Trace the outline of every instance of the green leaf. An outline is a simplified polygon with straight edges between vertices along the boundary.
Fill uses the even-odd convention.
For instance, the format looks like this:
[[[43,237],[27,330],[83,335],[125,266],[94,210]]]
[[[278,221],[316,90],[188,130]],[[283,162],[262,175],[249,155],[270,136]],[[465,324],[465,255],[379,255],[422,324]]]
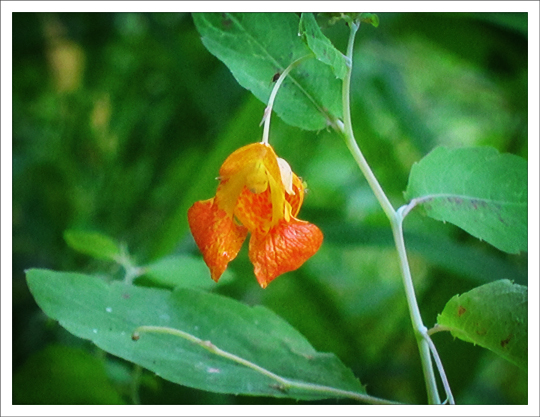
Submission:
[[[360,16],[360,20],[361,22],[373,25],[374,27],[378,27],[379,25],[379,20],[378,15],[371,13],[361,13]]]
[[[104,363],[96,357],[78,348],[56,345],[51,345],[31,356],[16,372],[13,376],[13,404],[44,405],[53,404],[57,405],[104,404],[124,404],[123,400],[113,387],[105,371]]]
[[[54,319],[76,336],[90,340],[107,352],[140,365],[173,382],[191,387],[215,392],[286,397],[308,400],[344,396],[343,392],[336,392],[331,389],[345,390],[351,396],[365,396],[363,387],[350,371],[332,354],[316,352],[306,339],[286,322],[269,310],[260,306],[250,307],[229,298],[186,288],[178,288],[173,291],[127,285],[122,282],[107,283],[89,275],[34,269],[27,271],[28,285],[38,304],[48,316]],[[138,341],[132,341],[132,334],[138,326],[165,326],[185,332],[191,337],[204,342],[197,343],[170,334],[141,333]],[[295,381],[296,385],[287,388],[269,375],[209,351],[211,345],[286,379]]]
[[[249,90],[260,100],[267,104],[273,85],[272,81],[275,74],[283,71],[296,59],[313,54],[298,35],[299,17],[292,13],[194,13],[193,18],[204,44],[208,50],[227,65],[240,85]],[[274,110],[286,123],[308,130],[320,130],[342,115],[341,94],[341,81],[335,77],[330,67],[315,59],[307,59],[292,71],[282,85],[276,99]]]
[[[120,254],[120,249],[116,242],[109,237],[98,232],[92,232],[72,229],[64,231],[64,238],[67,244],[73,249],[80,252],[95,258],[100,259],[116,260]]]
[[[510,154],[499,154],[494,148],[486,147],[450,149],[443,147],[438,147],[412,167],[405,196],[409,200],[415,199],[414,203],[422,205],[427,215],[435,219],[450,222],[460,227],[472,235],[489,243],[503,251],[514,253],[527,250],[527,162],[518,156]]]
[[[211,279],[208,268],[202,259],[185,255],[175,255],[166,257],[144,267],[145,272],[145,276],[155,283],[171,287],[187,287],[205,289],[209,290],[218,285],[229,282],[232,278],[232,273],[226,269],[218,284]]]
[[[437,318],[438,325],[448,328],[453,336],[465,341],[476,344],[491,350],[502,357],[526,370],[528,361],[528,294],[527,287],[515,284],[508,280],[499,280],[476,288],[464,294],[454,296],[446,305],[442,312]]]
[[[337,77],[343,80],[347,73],[347,68],[346,57],[340,51],[335,48],[331,42],[322,32],[314,17],[313,13],[302,13],[299,26],[299,31],[302,35],[302,39],[306,41],[309,48],[314,52],[317,59],[322,62],[330,66]]]
[[[379,19],[377,15],[372,13],[364,13],[353,12],[349,13],[321,13],[324,17],[330,18],[328,24],[332,25],[341,20],[343,20],[348,24],[357,24],[361,22],[364,23],[373,25],[374,27],[378,27],[379,23]]]

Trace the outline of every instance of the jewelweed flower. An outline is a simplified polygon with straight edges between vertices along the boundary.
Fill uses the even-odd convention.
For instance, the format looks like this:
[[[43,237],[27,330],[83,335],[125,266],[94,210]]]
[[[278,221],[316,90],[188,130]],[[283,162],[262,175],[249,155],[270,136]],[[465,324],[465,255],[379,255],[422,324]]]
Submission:
[[[280,274],[297,269],[316,252],[322,244],[323,236],[319,228],[308,222],[296,218],[304,199],[304,185],[285,160],[278,158],[271,146],[265,143],[255,143],[243,147],[233,152],[225,161],[219,171],[219,183],[215,197],[194,203],[188,211],[188,220],[193,237],[210,271],[212,279],[217,282],[227,267],[228,263],[236,257],[249,232],[251,235],[249,243],[249,257],[254,266],[254,274],[263,289]]]

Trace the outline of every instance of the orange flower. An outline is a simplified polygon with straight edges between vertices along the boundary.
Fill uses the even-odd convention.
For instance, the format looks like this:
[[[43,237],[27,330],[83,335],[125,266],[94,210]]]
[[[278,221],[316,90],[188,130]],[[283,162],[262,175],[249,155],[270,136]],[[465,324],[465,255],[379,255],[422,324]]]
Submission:
[[[260,285],[263,289],[274,279],[283,273],[297,269],[319,249],[323,239],[322,232],[314,225],[296,218],[302,204],[304,195],[304,186],[285,160],[278,158],[271,146],[263,143],[256,143],[242,147],[231,154],[222,165],[219,172],[219,184],[215,198],[196,202],[188,211],[188,219],[191,231],[209,269],[213,280],[217,282],[229,263],[236,257],[249,231],[251,235],[249,246],[249,257],[254,266],[254,271]]]

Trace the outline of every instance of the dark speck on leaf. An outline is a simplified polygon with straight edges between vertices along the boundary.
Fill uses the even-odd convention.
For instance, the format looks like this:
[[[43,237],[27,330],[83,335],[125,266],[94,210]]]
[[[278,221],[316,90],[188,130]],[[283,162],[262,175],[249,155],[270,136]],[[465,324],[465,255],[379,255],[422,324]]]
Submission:
[[[230,28],[232,24],[232,20],[228,18],[226,13],[222,13],[222,24],[224,29],[228,29]]]
[[[507,346],[511,339],[513,335],[511,333],[508,337],[500,342],[501,347],[504,348]]]

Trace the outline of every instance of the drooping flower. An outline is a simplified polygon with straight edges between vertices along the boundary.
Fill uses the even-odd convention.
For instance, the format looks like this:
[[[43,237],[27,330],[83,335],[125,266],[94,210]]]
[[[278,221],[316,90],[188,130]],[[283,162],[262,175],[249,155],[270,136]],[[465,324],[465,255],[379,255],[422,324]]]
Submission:
[[[254,274],[263,289],[274,279],[283,273],[297,269],[319,249],[323,239],[322,232],[313,224],[296,218],[304,199],[304,187],[302,181],[294,174],[286,161],[278,157],[270,145],[263,143],[255,143],[243,147],[232,153],[225,161],[219,171],[219,184],[215,197],[207,200],[196,202],[188,211],[188,220],[192,234],[211,273],[212,279],[217,282],[229,263],[236,257],[249,231],[251,235],[249,243],[249,257],[254,266]]]

